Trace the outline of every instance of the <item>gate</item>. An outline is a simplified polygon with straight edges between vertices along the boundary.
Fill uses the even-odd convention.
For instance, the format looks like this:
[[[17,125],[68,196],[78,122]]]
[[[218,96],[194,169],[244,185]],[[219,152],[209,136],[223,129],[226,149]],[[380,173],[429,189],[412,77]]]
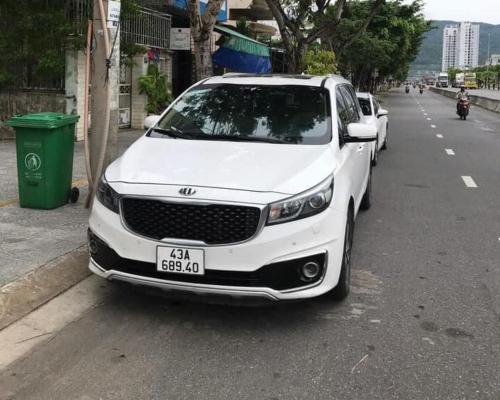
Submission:
[[[131,116],[132,94],[132,69],[128,64],[122,63],[120,66],[119,93],[119,128],[130,128],[131,124]]]

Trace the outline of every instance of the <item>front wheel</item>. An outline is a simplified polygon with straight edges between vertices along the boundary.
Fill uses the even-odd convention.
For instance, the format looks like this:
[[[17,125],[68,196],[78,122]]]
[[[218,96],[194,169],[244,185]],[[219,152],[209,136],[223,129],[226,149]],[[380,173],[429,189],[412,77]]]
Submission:
[[[336,287],[331,291],[331,295],[335,300],[340,301],[344,299],[348,296],[350,289],[351,265],[351,260],[354,226],[354,216],[352,207],[349,207],[346,224],[344,243],[342,263],[339,279]]]

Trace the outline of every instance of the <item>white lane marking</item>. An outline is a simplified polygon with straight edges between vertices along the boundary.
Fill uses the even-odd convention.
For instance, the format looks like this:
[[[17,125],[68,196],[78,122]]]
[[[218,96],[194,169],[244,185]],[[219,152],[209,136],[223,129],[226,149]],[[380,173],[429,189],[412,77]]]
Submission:
[[[455,155],[455,152],[451,149],[445,149],[446,153],[449,155]]]
[[[436,134],[436,137],[442,139],[443,139],[443,135],[441,134]]]
[[[111,285],[102,285],[102,280],[95,276],[87,278],[31,313],[0,331],[0,371],[16,360],[24,356],[35,346],[53,337],[66,325],[80,318],[83,314],[100,303],[111,290]]]
[[[427,120],[429,121],[433,120],[432,119],[428,117]]]
[[[435,125],[431,125],[431,128],[435,129],[438,127]]]
[[[477,185],[471,176],[462,176],[462,178],[466,186],[466,187],[471,188],[475,188],[479,187]]]
[[[429,116],[427,115],[429,114],[424,112],[424,116]]]

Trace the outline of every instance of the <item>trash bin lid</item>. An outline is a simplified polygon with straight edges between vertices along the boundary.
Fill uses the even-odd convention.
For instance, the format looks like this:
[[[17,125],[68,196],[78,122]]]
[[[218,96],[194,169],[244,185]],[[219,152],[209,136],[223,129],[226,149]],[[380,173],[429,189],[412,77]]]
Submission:
[[[62,113],[52,112],[40,112],[14,116],[5,122],[6,125],[13,127],[34,128],[53,129],[75,123],[79,120],[79,115],[70,115]]]

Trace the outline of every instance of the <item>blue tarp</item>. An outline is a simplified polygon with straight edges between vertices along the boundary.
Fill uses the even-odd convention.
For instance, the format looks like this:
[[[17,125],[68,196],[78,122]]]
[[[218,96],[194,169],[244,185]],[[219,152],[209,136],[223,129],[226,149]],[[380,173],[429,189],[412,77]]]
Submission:
[[[272,71],[271,63],[269,57],[260,56],[252,54],[241,52],[222,46],[213,55],[213,61],[218,65],[230,69],[235,72],[256,73],[268,73]]]

